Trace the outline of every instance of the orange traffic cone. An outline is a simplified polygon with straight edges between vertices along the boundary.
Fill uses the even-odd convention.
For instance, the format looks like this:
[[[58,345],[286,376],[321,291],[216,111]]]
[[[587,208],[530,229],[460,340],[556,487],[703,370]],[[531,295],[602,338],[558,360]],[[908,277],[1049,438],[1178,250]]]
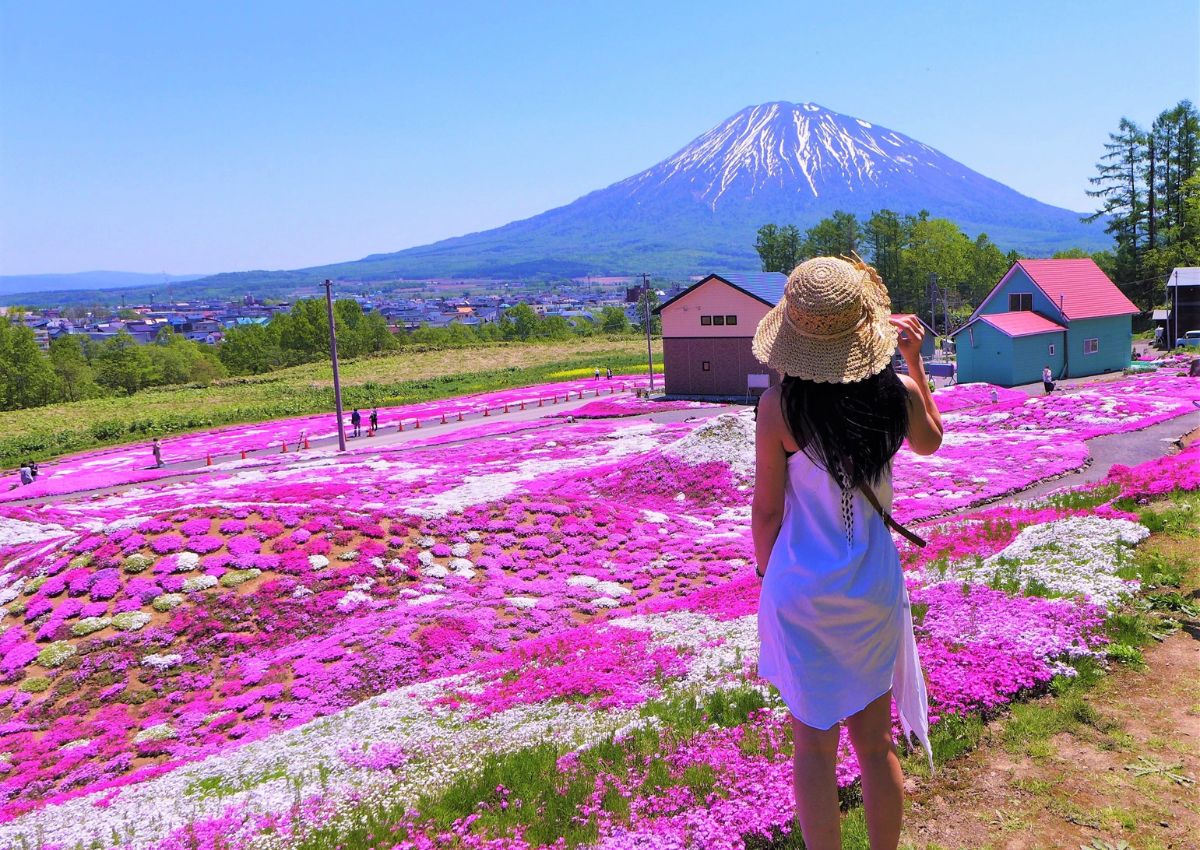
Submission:
[[[458,411],[457,416],[457,421],[462,422],[463,420],[463,415],[461,411]]]
[[[525,402],[522,400],[520,403],[520,410],[522,410],[522,411],[526,409]]]
[[[211,466],[213,465],[212,458],[211,454],[207,454],[209,455],[206,455],[206,466]]]
[[[583,398],[583,394],[584,395],[582,390],[579,390],[578,393],[578,398],[581,399]]]
[[[421,425],[420,426],[420,421],[418,418],[414,423],[414,428],[416,429],[420,429]]]
[[[552,402],[553,404],[557,404],[557,397],[556,393],[553,397]]]
[[[246,450],[241,450],[240,455],[242,460],[244,460],[247,458],[247,454]]]
[[[488,409],[485,407],[483,411],[483,415],[484,417],[488,417],[490,415]]]
[[[310,444],[308,436],[306,434],[303,441],[303,448],[307,450],[310,448]]]
[[[285,439],[282,443],[281,453],[287,453],[288,451],[288,445]]]
[[[598,397],[599,395],[600,394],[598,389],[597,389],[595,390],[594,391],[594,397]]]
[[[507,414],[509,411],[509,406],[507,402],[504,405],[503,412]]]
[[[367,436],[370,438],[374,436],[375,434],[373,429],[369,427],[368,426],[368,431]]]
[[[543,406],[543,399],[539,396],[538,403],[539,408]]]
[[[443,412],[440,419],[440,424],[447,424],[446,416]]]
[[[404,428],[402,420],[398,422],[398,431],[400,432],[404,432]]]

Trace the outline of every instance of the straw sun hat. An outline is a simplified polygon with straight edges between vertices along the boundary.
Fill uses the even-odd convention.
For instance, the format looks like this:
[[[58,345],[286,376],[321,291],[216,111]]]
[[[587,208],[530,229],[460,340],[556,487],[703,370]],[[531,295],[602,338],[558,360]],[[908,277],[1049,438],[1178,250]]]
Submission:
[[[889,362],[897,346],[897,332],[890,322],[890,298],[879,274],[862,260],[849,261],[832,257],[818,257],[800,264],[788,277],[782,300],[759,322],[751,349],[758,360],[783,374],[821,383],[853,383],[880,372]]]

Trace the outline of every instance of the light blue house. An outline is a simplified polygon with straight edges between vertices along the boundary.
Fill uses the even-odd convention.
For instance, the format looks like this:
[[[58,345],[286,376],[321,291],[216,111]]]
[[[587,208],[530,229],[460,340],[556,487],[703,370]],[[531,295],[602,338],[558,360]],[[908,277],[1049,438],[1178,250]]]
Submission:
[[[1131,316],[1140,312],[1091,259],[1053,259],[1020,261],[1011,268],[964,325],[953,334],[957,352],[957,379],[960,383],[987,382],[1008,387],[1040,381],[1043,368],[1048,366],[1057,380],[1119,371],[1130,365],[1132,342]]]

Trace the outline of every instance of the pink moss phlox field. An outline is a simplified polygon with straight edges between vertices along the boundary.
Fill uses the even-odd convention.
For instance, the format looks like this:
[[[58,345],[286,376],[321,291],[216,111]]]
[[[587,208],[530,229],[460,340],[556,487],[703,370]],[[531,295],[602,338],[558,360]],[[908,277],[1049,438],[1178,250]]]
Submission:
[[[0,502],[85,491],[124,484],[147,482],[177,474],[178,470],[154,468],[149,436],[143,443],[87,452],[42,464],[38,481],[26,487],[0,491]],[[378,409],[380,429],[395,430],[403,421],[410,429],[416,419],[426,420],[426,426],[442,417],[477,416],[486,408],[494,412],[509,407],[536,406],[540,398],[548,406],[552,398],[618,398],[632,387],[644,385],[646,379],[635,376],[615,376],[611,381],[573,380]],[[208,456],[233,458],[243,451],[280,450],[284,444],[295,450],[305,436],[312,441],[336,435],[335,417],[331,414],[319,414],[248,425],[223,427],[161,440],[163,460],[169,464],[203,460]],[[344,423],[349,432],[349,409]]]
[[[445,681],[419,699],[424,722],[466,729],[540,712],[587,719],[582,727],[694,691],[764,687],[754,676],[753,624],[758,592],[748,526],[752,445],[730,437],[753,428],[709,427],[709,420],[666,424],[618,418],[574,422],[474,423],[454,441],[440,439],[307,457],[277,456],[253,468],[46,505],[0,506],[0,639],[0,787],[0,830],[38,826],[82,803],[98,818],[122,811],[124,796],[212,758],[232,758],[283,735],[309,731],[371,700]],[[1069,672],[1070,660],[1103,654],[1105,609],[1074,599],[1041,599],[939,578],[947,565],[993,557],[1025,529],[1090,512],[1082,509],[1000,505],[923,526],[927,549],[901,548],[934,716],[996,712]],[[661,766],[637,763],[602,776],[584,814],[597,824],[597,846],[739,846],[740,835],[773,835],[791,820],[788,720],[777,704],[740,723],[676,741],[664,733]],[[990,399],[964,387],[944,454],[919,459],[905,451],[896,461],[896,514],[918,519],[968,507],[1082,464],[1087,446],[1066,429],[1074,418],[1086,434],[1136,428],[1169,414],[1200,385],[1160,372],[1091,386],[1076,396]],[[292,816],[312,823],[351,803],[357,779],[404,773],[430,756],[417,746],[363,749],[350,739],[339,742],[340,761],[360,774],[300,804],[262,811],[239,797],[187,809],[195,829],[154,834],[158,847],[219,846],[218,837],[289,829]],[[1200,484],[1197,448],[1108,476],[1125,497],[1144,498]],[[402,823],[414,846],[520,847],[521,840],[490,834],[485,815],[455,826],[449,842],[415,811]],[[711,775],[715,791],[696,799],[683,776]],[[628,813],[616,816],[602,802],[609,792],[628,793]],[[847,750],[839,768],[839,784],[853,785],[858,768]],[[681,781],[647,788],[651,768]],[[700,446],[700,457],[673,450],[676,445]]]

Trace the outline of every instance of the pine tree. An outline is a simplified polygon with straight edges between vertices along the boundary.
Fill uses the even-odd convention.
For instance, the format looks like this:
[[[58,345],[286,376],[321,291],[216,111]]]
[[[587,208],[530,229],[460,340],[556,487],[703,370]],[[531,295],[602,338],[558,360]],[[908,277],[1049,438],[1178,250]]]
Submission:
[[[1140,281],[1147,223],[1145,180],[1146,134],[1132,121],[1122,117],[1117,133],[1110,133],[1110,141],[1104,145],[1106,152],[1097,165],[1097,176],[1088,180],[1097,189],[1088,191],[1089,196],[1101,199],[1100,210],[1083,220],[1090,222],[1107,216],[1106,232],[1113,236],[1116,243],[1118,285],[1125,283],[1126,294],[1150,307],[1145,291],[1138,292],[1135,282]]]

